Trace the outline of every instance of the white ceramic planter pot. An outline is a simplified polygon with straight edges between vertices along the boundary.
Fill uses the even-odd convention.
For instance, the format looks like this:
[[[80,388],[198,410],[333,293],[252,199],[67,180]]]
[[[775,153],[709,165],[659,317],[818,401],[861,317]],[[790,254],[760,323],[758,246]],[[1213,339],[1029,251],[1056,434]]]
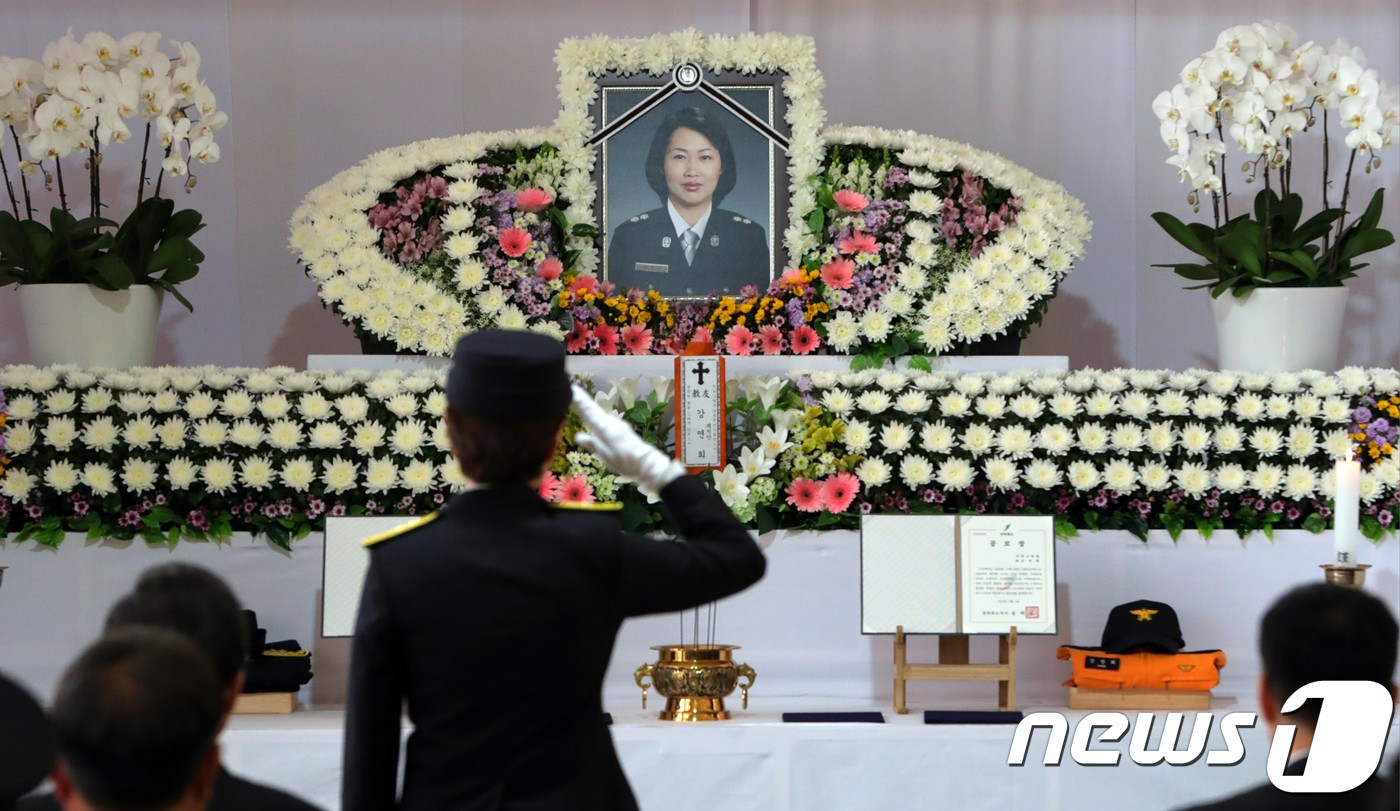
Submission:
[[[122,368],[151,365],[154,358],[155,338],[164,291],[152,286],[140,285],[119,291],[108,291],[84,284],[31,284],[18,287],[19,302],[25,319],[30,355],[33,363],[41,365],[68,363],[91,367]]]
[[[1220,369],[1259,372],[1288,372],[1312,369],[1335,371],[1338,367],[1338,347],[1349,289],[1340,287],[1257,289],[1238,299],[1228,292],[1212,300],[1219,350]]]

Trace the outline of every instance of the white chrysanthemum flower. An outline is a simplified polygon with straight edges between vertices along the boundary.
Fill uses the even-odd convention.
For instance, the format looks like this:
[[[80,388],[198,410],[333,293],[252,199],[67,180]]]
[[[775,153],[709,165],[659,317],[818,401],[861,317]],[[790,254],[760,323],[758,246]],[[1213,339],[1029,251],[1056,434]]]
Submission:
[[[1062,473],[1057,466],[1051,462],[1043,460],[1033,460],[1027,467],[1024,473],[1024,480],[1032,488],[1039,490],[1048,490],[1060,486],[1063,481]]]
[[[854,473],[867,488],[881,487],[889,482],[891,472],[888,464],[880,459],[871,457],[866,459],[857,466]]]
[[[112,469],[101,463],[89,463],[84,466],[81,476],[81,483],[86,487],[96,496],[106,496],[116,492],[116,478]]]
[[[1071,487],[1080,492],[1086,492],[1097,486],[1100,481],[1100,473],[1093,464],[1085,461],[1076,461],[1070,463],[1068,470],[1068,481]]]
[[[1178,486],[1188,495],[1192,497],[1199,497],[1211,487],[1213,480],[1210,470],[1204,464],[1194,463],[1187,463],[1178,470],[1175,477]]]
[[[1266,457],[1277,453],[1284,447],[1284,437],[1277,429],[1262,427],[1254,430],[1249,437],[1249,445],[1260,455]]]
[[[911,219],[905,223],[905,232],[911,239],[919,241],[930,241],[934,239],[936,234],[935,229],[928,221],[920,219]]]
[[[1204,424],[1192,422],[1183,427],[1180,438],[1180,447],[1189,454],[1196,455],[1207,452],[1211,448],[1212,432]]]
[[[37,399],[27,394],[20,394],[12,397],[9,401],[7,412],[11,419],[20,421],[32,419],[39,413],[39,405]]]
[[[1273,395],[1268,400],[1266,406],[1266,412],[1269,418],[1274,419],[1284,419],[1290,416],[1293,411],[1293,402],[1290,397],[1282,395]]]
[[[318,392],[311,392],[302,395],[297,406],[297,410],[306,420],[313,421],[325,420],[332,415],[332,406],[329,400]]]
[[[1074,417],[1081,411],[1081,404],[1078,397],[1069,393],[1059,393],[1052,397],[1049,404],[1050,412],[1061,419],[1069,419]]]
[[[1330,423],[1346,423],[1350,418],[1352,411],[1348,400],[1341,397],[1330,397],[1323,401],[1321,415],[1323,421]]]
[[[1137,483],[1137,472],[1132,463],[1120,458],[1110,462],[1103,468],[1103,478],[1105,486],[1110,490],[1119,494],[1128,495],[1133,493]]]
[[[403,468],[399,475],[402,486],[414,493],[425,493],[434,487],[437,478],[436,466],[425,460],[413,460]]]
[[[1182,392],[1173,390],[1164,392],[1157,397],[1157,409],[1161,414],[1169,416],[1181,416],[1188,412],[1191,400]]]
[[[1310,498],[1316,494],[1318,486],[1318,477],[1315,471],[1304,465],[1291,465],[1287,470],[1284,481],[1283,493],[1287,498],[1298,500]]]
[[[859,339],[860,333],[860,327],[852,314],[848,311],[842,310],[828,322],[828,344],[839,353],[847,353]]]
[[[910,211],[927,216],[934,216],[940,213],[942,206],[942,200],[932,192],[920,189],[911,193],[908,200]]]
[[[900,463],[900,477],[908,487],[915,488],[928,484],[933,479],[934,471],[932,464],[923,456],[916,454],[911,454],[903,458]]]
[[[414,456],[421,450],[428,437],[423,423],[418,420],[406,420],[395,425],[394,429],[390,438],[390,448],[401,455],[408,456]]]
[[[864,453],[870,446],[874,434],[869,424],[861,420],[854,419],[847,422],[843,436],[843,440],[849,452],[857,454]]]
[[[1336,459],[1345,457],[1352,449],[1351,439],[1345,430],[1340,428],[1326,433],[1323,438],[1323,449],[1327,456]]]
[[[995,431],[988,425],[984,423],[973,423],[968,426],[962,437],[962,447],[967,450],[975,456],[979,456],[988,453],[991,449],[996,437]]]
[[[180,398],[174,391],[162,391],[153,395],[151,402],[153,409],[160,413],[169,413],[180,409]]]
[[[1270,464],[1261,464],[1253,472],[1250,477],[1250,487],[1262,496],[1267,498],[1272,497],[1282,488],[1284,477],[1284,470],[1278,466]]]
[[[870,341],[878,343],[887,339],[892,325],[889,313],[881,309],[869,310],[862,315],[860,323],[861,334]]]
[[[1248,392],[1238,397],[1235,401],[1233,411],[1237,418],[1247,421],[1257,421],[1264,416],[1266,409],[1265,399],[1256,393]]]
[[[56,417],[49,420],[40,433],[46,445],[60,451],[67,451],[78,437],[77,427],[73,419],[66,417]]]
[[[123,464],[121,479],[124,486],[133,493],[142,493],[155,487],[158,470],[156,463],[146,459],[134,458],[126,460]]]
[[[183,418],[171,417],[161,424],[157,430],[158,438],[162,447],[168,449],[179,449],[184,447],[188,430],[188,424]]]
[[[311,430],[309,437],[309,446],[313,448],[329,449],[341,447],[345,440],[345,431],[339,424],[331,422],[323,422],[315,425]]]
[[[257,456],[244,459],[239,465],[239,479],[245,487],[255,490],[261,490],[272,486],[275,472],[270,458],[265,456]]]
[[[335,408],[339,411],[343,421],[350,424],[356,423],[366,418],[369,408],[369,401],[359,394],[352,394],[338,399],[335,404]]]
[[[1036,445],[1036,436],[1023,425],[1014,424],[1005,426],[998,432],[995,445],[1000,453],[1012,459],[1021,459],[1030,456]]]
[[[834,371],[826,370],[817,370],[810,373],[810,378],[814,386],[819,389],[828,389],[837,385],[838,381],[837,375]]]
[[[1318,439],[1317,432],[1311,427],[1304,425],[1295,425],[1290,429],[1286,439],[1286,443],[1289,455],[1298,460],[1305,459],[1318,449]]]
[[[201,467],[185,457],[177,457],[166,464],[167,478],[172,488],[179,489],[187,489],[198,479]]]
[[[189,418],[197,420],[206,418],[212,414],[218,409],[219,403],[209,392],[200,391],[192,394],[186,399],[184,406],[185,415]]]
[[[305,457],[298,457],[287,462],[280,472],[279,477],[283,485],[299,492],[307,492],[315,480],[315,468],[311,461]]]
[[[119,438],[119,430],[111,417],[97,417],[83,429],[82,435],[83,443],[90,449],[101,451],[110,451]]]
[[[922,448],[932,453],[941,454],[947,453],[952,447],[955,437],[953,430],[941,420],[924,426],[921,431],[920,442]]]
[[[933,243],[923,240],[916,240],[909,243],[906,247],[906,258],[917,268],[927,268],[934,264],[939,257],[940,251]]]
[[[253,398],[245,391],[241,389],[233,389],[225,394],[221,403],[220,408],[224,414],[235,419],[246,417],[254,411],[256,404]]]
[[[35,477],[27,471],[19,468],[9,468],[4,476],[0,476],[0,495],[16,503],[26,501],[33,490],[37,481]]]
[[[1226,464],[1215,471],[1215,486],[1225,493],[1239,493],[1248,485],[1249,477],[1243,467],[1237,464]]]
[[[1117,407],[1117,398],[1112,394],[1102,391],[1097,391],[1084,398],[1084,412],[1090,416],[1101,417],[1113,414]]]
[[[56,390],[47,395],[44,400],[44,412],[51,414],[63,414],[73,410],[77,407],[77,398],[73,391],[66,390]]]
[[[391,413],[400,418],[406,418],[416,413],[419,406],[417,399],[412,394],[406,393],[400,393],[390,398],[385,402],[385,406]]]
[[[337,494],[348,491],[356,487],[359,476],[358,466],[352,462],[337,457],[325,465],[321,479],[328,493]]]
[[[302,436],[300,425],[292,420],[282,419],[269,424],[266,434],[266,440],[268,445],[279,450],[291,450],[296,448],[301,444]]]
[[[111,407],[114,403],[114,399],[110,391],[102,387],[96,387],[83,393],[81,403],[81,410],[86,413],[99,413]]]
[[[976,412],[982,416],[994,420],[1003,417],[1006,411],[1006,398],[999,395],[987,395],[977,399],[975,407]]]
[[[1220,453],[1236,453],[1244,448],[1244,434],[1238,426],[1232,423],[1225,423],[1216,428],[1213,435],[1214,446]]]
[[[922,291],[927,284],[928,274],[922,267],[911,265],[900,266],[897,277],[898,284],[906,290],[917,294]]]
[[[938,404],[938,410],[941,414],[951,417],[961,417],[970,414],[971,401],[964,393],[952,392],[939,397]]]
[[[1110,439],[1112,445],[1115,450],[1126,453],[1138,452],[1146,442],[1146,437],[1141,427],[1133,423],[1121,423],[1112,430]]]
[[[1168,488],[1172,482],[1172,471],[1164,465],[1158,462],[1150,462],[1140,467],[1138,471],[1139,481],[1144,489],[1150,492],[1157,492]]]
[[[1301,420],[1311,420],[1318,416],[1321,412],[1322,400],[1318,397],[1310,395],[1300,395],[1294,400],[1293,405],[1294,414]]]
[[[921,391],[913,390],[899,395],[894,404],[896,410],[909,415],[918,415],[928,411],[932,403],[928,395]]]
[[[1030,394],[1024,394],[1013,397],[1009,404],[1010,411],[1020,419],[1029,422],[1037,419],[1044,413],[1044,405],[1040,399]]]
[[[1066,453],[1074,444],[1074,434],[1068,427],[1060,423],[1055,423],[1043,427],[1037,436],[1037,444],[1049,454],[1057,456]]]
[[[823,394],[821,400],[826,409],[837,416],[843,416],[850,413],[855,408],[855,399],[844,389],[835,388],[827,390]]]
[[[935,478],[942,485],[944,490],[961,490],[971,485],[975,477],[975,471],[967,460],[955,457],[946,460],[940,464]]]
[[[236,483],[236,471],[232,462],[226,459],[214,459],[205,463],[200,472],[200,477],[204,484],[205,488],[214,493],[222,493],[232,490]]]
[[[1164,422],[1159,422],[1150,424],[1148,432],[1148,446],[1155,454],[1164,455],[1173,449],[1176,443],[1176,433],[1170,423]]]
[[[881,444],[887,453],[894,454],[903,452],[913,440],[913,430],[904,423],[890,423],[881,430],[880,437]]]
[[[873,415],[882,413],[891,406],[891,398],[884,391],[876,390],[867,390],[856,397],[856,404],[859,409]]]
[[[1200,419],[1211,420],[1218,419],[1224,415],[1227,409],[1225,401],[1219,396],[1212,394],[1198,396],[1192,405],[1192,413]]]
[[[974,375],[962,375],[955,377],[953,385],[957,391],[969,396],[973,396],[981,393],[986,388],[986,381],[982,376],[973,374]]]
[[[1005,491],[1014,489],[1019,485],[1020,477],[1019,470],[1015,462],[1002,457],[993,457],[986,460],[983,465],[983,470],[991,487],[996,490]]]
[[[46,469],[43,478],[46,485],[57,493],[66,493],[72,490],[80,481],[80,475],[73,465],[65,461],[50,462]]]
[[[207,419],[194,424],[194,438],[197,443],[208,448],[216,448],[220,446],[226,441],[228,434],[228,428],[222,421],[215,419]]]
[[[1086,422],[1079,427],[1077,431],[1078,444],[1083,451],[1094,454],[1102,453],[1108,446],[1109,434],[1102,424],[1097,422]]]
[[[1207,390],[1215,394],[1222,395],[1229,394],[1233,392],[1239,384],[1239,376],[1228,372],[1217,372],[1209,375],[1206,380],[1206,386]]]
[[[363,456],[371,456],[383,446],[387,432],[386,426],[376,421],[369,421],[358,424],[354,427],[350,440],[351,446]]]
[[[262,443],[264,436],[263,429],[255,423],[245,419],[235,423],[229,431],[228,438],[232,443],[246,448],[253,448]]]

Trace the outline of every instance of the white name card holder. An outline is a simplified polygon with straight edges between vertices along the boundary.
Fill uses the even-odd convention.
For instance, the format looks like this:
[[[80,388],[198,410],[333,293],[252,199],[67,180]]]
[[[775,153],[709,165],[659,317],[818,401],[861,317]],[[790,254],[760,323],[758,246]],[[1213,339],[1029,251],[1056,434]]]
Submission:
[[[862,634],[894,633],[894,710],[907,714],[906,691],[908,680],[983,680],[998,682],[998,709],[1014,710],[1017,634],[1054,634],[1056,630],[1053,518],[1033,516],[870,515],[861,520]],[[939,661],[935,663],[908,663],[906,633],[930,633],[939,635]],[[996,634],[1000,643],[997,663],[971,664],[969,639],[972,634]]]
[[[692,343],[675,361],[676,413],[676,457],[691,473],[725,467],[727,453],[725,367],[725,357],[714,354],[712,345]]]

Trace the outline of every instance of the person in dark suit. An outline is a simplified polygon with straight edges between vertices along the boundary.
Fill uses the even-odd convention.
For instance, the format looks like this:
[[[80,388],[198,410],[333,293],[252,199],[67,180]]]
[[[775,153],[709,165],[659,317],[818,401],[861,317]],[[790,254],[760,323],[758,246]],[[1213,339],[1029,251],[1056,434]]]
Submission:
[[[1263,672],[1259,681],[1259,701],[1263,717],[1272,731],[1283,725],[1295,726],[1290,757],[1284,775],[1302,775],[1321,711],[1321,702],[1313,699],[1287,715],[1282,713],[1283,704],[1295,691],[1314,681],[1371,681],[1388,686],[1393,701],[1397,692],[1394,676],[1400,627],[1384,602],[1363,590],[1325,583],[1300,586],[1284,594],[1269,608],[1261,622],[1259,641]],[[1222,800],[1192,807],[1189,811],[1287,811],[1311,809],[1331,811],[1350,811],[1383,807],[1386,780],[1374,773],[1366,782],[1346,793],[1289,793],[1270,782]]]
[[[226,723],[244,682],[247,653],[246,631],[240,603],[225,582],[210,571],[190,564],[170,563],[145,570],[132,590],[110,608],[105,626],[107,632],[138,626],[158,627],[177,632],[191,641],[212,661],[221,686],[217,693],[223,709],[219,728]],[[208,808],[212,811],[234,811],[257,808],[272,811],[316,811],[316,807],[288,793],[235,776],[219,765]],[[50,811],[58,807],[51,794],[26,800],[20,811]]]
[[[34,697],[25,688],[0,673],[0,811],[11,809],[15,800],[37,787],[52,770],[55,750],[53,732],[47,716]]]
[[[141,809],[145,811],[203,811],[207,806],[218,770],[218,746],[215,740],[223,713],[214,665],[189,639],[171,630],[142,626],[114,630],[88,647],[66,671],[58,686],[51,715],[59,752],[52,776],[56,801],[66,811]]]
[[[454,454],[469,484],[438,513],[370,541],[368,565],[352,643],[342,790],[343,809],[499,809],[627,811],[637,806],[619,763],[602,713],[601,688],[619,626],[629,616],[679,610],[716,600],[755,583],[766,569],[762,551],[716,495],[581,392],[571,392],[562,343],[527,332],[486,331],[467,335],[457,346],[447,381],[446,423]],[[571,398],[585,426],[576,441],[644,490],[655,491],[686,542],[660,541],[625,532],[615,511],[559,509],[542,500],[535,489],[557,446]],[[414,729],[408,739],[401,794],[396,788],[404,701]]]
[[[654,136],[646,161],[646,178],[662,205],[631,218],[615,228],[607,254],[607,279],[623,289],[655,290],[665,297],[705,296],[714,293],[735,295],[747,284],[765,291],[771,279],[771,261],[763,226],[718,205],[735,186],[738,168],[728,136],[720,122],[700,109],[687,106],[667,115]]]

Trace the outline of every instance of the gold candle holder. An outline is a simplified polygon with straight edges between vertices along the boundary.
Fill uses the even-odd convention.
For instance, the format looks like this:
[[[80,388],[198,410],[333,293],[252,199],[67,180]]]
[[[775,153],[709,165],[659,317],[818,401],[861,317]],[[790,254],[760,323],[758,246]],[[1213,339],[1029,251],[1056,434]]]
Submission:
[[[1370,564],[1360,564],[1350,567],[1337,566],[1333,564],[1321,564],[1320,568],[1324,569],[1326,583],[1340,585],[1355,588],[1363,588],[1365,579],[1365,570],[1370,568]]]

